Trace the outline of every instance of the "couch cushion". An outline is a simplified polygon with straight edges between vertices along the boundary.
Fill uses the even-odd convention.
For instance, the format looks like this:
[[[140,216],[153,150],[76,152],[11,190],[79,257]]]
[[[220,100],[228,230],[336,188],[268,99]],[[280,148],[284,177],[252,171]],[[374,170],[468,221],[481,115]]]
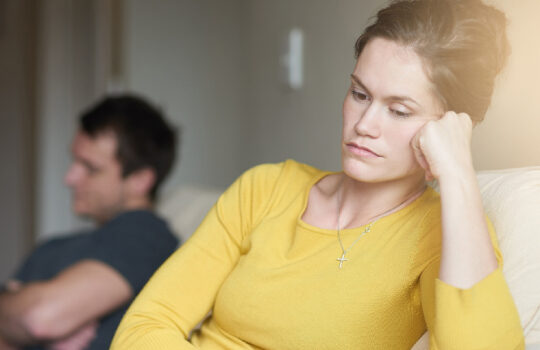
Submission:
[[[485,211],[492,221],[496,230],[504,260],[503,270],[511,292],[514,297],[524,330],[527,344],[540,343],[540,167],[531,167],[493,171],[483,171],[478,173],[478,180],[483,199]]]

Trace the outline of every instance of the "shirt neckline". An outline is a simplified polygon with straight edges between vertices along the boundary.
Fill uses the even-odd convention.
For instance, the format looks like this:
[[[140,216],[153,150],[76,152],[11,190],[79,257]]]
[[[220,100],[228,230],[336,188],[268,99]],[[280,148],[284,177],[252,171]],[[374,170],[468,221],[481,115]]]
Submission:
[[[308,201],[310,192],[314,185],[325,177],[327,176],[341,173],[341,171],[322,171],[311,179],[304,190],[302,208],[297,217],[297,225],[302,227],[310,231],[322,234],[335,236],[337,233],[337,229],[328,229],[315,226],[308,223],[303,220],[302,217],[307,208]],[[430,186],[426,184],[426,187],[420,196],[404,207],[394,212],[384,216],[376,220],[379,223],[383,222],[395,217],[405,215],[405,213],[411,210],[424,200],[432,190]],[[341,229],[340,231],[342,235],[357,233],[365,229],[370,223],[361,226],[350,228]]]

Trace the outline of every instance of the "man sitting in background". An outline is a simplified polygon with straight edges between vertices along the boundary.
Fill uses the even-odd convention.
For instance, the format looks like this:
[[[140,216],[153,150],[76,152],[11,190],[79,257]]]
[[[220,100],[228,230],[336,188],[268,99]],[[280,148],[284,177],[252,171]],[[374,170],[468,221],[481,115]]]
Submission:
[[[83,114],[72,145],[73,162],[65,177],[65,182],[73,190],[72,206],[75,213],[86,217],[97,223],[97,228],[89,232],[54,239],[40,246],[30,255],[0,294],[0,349],[28,347],[35,349],[108,349],[116,328],[128,305],[152,274],[175,249],[179,243],[165,222],[151,212],[158,188],[172,167],[175,155],[175,133],[167,124],[159,111],[140,98],[131,96],[108,97]]]

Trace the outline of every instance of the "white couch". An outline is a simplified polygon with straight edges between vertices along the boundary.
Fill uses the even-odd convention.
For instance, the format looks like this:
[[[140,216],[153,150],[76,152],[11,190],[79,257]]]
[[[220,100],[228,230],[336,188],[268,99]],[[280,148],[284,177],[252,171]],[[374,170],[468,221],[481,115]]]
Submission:
[[[491,219],[496,229],[504,260],[504,272],[511,292],[514,297],[524,330],[528,350],[540,349],[540,166],[536,167],[522,168],[478,172],[478,180],[482,194],[486,212]],[[172,227],[182,240],[186,241],[218,198],[222,190],[216,189],[183,187],[165,196],[158,207],[158,211],[168,219]],[[428,336],[426,333],[413,348],[413,350],[428,349]]]

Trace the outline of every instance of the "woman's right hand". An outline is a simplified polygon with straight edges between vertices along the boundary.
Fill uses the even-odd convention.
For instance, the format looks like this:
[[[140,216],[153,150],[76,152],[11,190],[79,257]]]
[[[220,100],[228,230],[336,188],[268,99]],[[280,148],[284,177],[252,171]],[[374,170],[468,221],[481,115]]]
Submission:
[[[452,179],[460,178],[462,174],[475,173],[472,164],[471,148],[472,122],[470,117],[465,113],[456,113],[451,111],[445,113],[440,119],[431,121],[427,123],[422,127],[411,141],[411,145],[418,163],[424,168],[426,175],[426,180],[440,179],[441,177],[454,178]]]

